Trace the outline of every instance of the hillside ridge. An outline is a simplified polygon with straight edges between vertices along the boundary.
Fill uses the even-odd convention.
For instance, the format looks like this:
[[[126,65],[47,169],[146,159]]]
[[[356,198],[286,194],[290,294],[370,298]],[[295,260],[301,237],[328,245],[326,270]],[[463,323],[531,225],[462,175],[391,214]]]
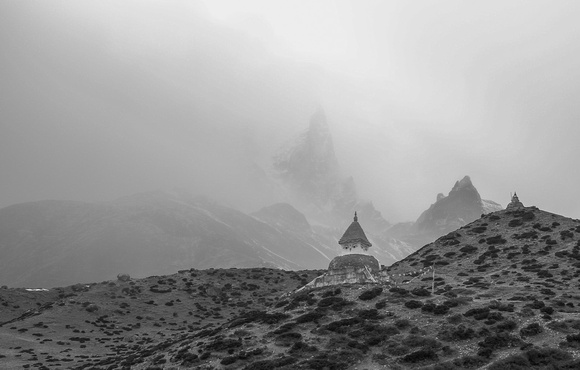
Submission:
[[[406,258],[386,268],[391,281],[381,284],[349,284],[297,291],[325,270],[291,272],[264,268],[238,269],[183,270],[173,275],[136,279],[120,276],[118,280],[32,292],[21,289],[0,289],[0,308],[2,316],[14,321],[0,325],[0,351],[3,362],[17,368],[23,364],[60,364],[73,369],[104,369],[108,368],[161,369],[168,367],[208,369],[414,369],[470,369],[543,368],[574,369],[580,367],[580,331],[578,281],[580,274],[580,221],[543,211],[534,206],[490,213],[430,243]]]

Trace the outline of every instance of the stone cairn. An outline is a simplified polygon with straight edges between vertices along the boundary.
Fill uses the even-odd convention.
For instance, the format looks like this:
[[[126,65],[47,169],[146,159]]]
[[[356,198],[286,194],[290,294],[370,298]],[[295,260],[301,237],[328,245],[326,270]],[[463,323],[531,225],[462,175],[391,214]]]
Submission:
[[[506,209],[507,210],[522,208],[524,208],[524,206],[522,202],[519,199],[516,192],[515,191],[510,202],[507,206]]]

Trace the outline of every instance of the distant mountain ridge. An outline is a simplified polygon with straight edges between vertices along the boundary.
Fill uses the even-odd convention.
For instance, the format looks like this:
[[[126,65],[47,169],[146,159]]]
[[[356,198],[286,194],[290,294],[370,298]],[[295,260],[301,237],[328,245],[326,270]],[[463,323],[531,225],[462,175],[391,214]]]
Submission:
[[[160,275],[191,268],[267,267],[288,269],[325,268],[337,248],[334,241],[308,230],[309,226],[302,215],[300,228],[275,227],[254,217],[204,198],[161,192],[150,192],[121,198],[112,202],[93,203],[70,201],[44,201],[19,204],[0,209],[0,285],[43,287],[61,286],[80,282],[97,281],[114,278],[118,273],[127,273],[134,276]]]

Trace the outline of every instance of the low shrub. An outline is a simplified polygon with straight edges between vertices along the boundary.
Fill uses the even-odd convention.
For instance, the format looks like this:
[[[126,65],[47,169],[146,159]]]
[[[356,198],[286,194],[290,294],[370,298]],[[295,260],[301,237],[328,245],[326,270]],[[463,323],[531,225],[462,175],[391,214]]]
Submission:
[[[515,218],[517,219],[512,219],[508,224],[509,227],[515,227],[523,225],[523,221],[521,219]]]
[[[458,250],[461,252],[466,253],[474,253],[478,251],[478,248],[471,245],[466,245]]]
[[[275,339],[275,344],[286,347],[289,346],[302,339],[302,335],[300,333],[292,332],[289,332],[281,334]]]
[[[516,329],[518,325],[517,324],[515,321],[511,320],[507,320],[507,321],[501,323],[496,326],[497,331],[500,332],[510,332]]]
[[[253,362],[242,369],[246,370],[268,370],[280,367],[291,365],[297,362],[298,360],[297,358],[289,356],[284,357],[271,360],[264,360]]]
[[[532,368],[568,369],[578,368],[578,361],[573,361],[570,353],[558,349],[550,348],[532,348],[523,353],[510,356],[494,363],[487,368],[490,370],[494,370],[517,369],[526,370]]]
[[[433,313],[436,315],[443,315],[449,312],[449,307],[444,304],[440,305],[436,305],[433,310]]]
[[[237,360],[238,359],[237,356],[229,356],[224,358],[220,361],[220,365],[221,364],[225,366],[235,363]]]
[[[364,301],[373,299],[380,295],[382,293],[383,289],[382,287],[376,287],[362,293],[358,298]]]
[[[431,295],[430,291],[424,288],[416,288],[411,291],[412,294],[416,296],[426,297]]]
[[[405,307],[410,308],[408,309],[412,309],[421,308],[423,305],[424,304],[420,301],[414,300],[410,300],[404,303]]]
[[[411,322],[407,319],[399,319],[395,321],[394,324],[398,329],[405,329],[411,326]]]
[[[560,345],[562,347],[567,347],[576,349],[580,349],[580,333],[578,334],[574,334],[568,335],[566,336],[566,340],[565,342],[561,342]]]
[[[409,291],[403,288],[395,287],[389,289],[389,292],[400,295],[401,296],[407,295],[409,292]]]
[[[510,347],[515,347],[520,345],[522,340],[505,332],[501,332],[494,335],[487,336],[483,341],[478,343],[480,347],[492,349],[492,350]]]
[[[468,317],[472,316],[477,320],[482,320],[487,318],[489,314],[490,310],[489,307],[482,307],[480,308],[476,308],[470,309],[464,313],[464,316]]]
[[[465,327],[464,325],[460,325],[456,327],[450,327],[444,328],[440,333],[439,331],[438,337],[442,340],[449,342],[459,341],[472,339],[472,338],[476,337],[476,333],[473,329],[469,327]]]
[[[554,309],[551,307],[544,307],[540,309],[541,312],[545,314],[550,315],[554,312]]]
[[[356,325],[361,323],[362,321],[363,320],[357,317],[351,317],[353,318],[348,318],[335,321],[328,324],[324,327],[327,330],[340,333],[345,332],[344,328],[347,327]]]
[[[408,363],[416,363],[426,361],[437,361],[438,357],[436,353],[433,349],[427,348],[429,349],[421,349],[404,356],[401,360]]]
[[[485,240],[487,244],[492,245],[500,244],[504,244],[508,241],[505,239],[500,235],[495,235],[497,236],[490,237]]]
[[[331,296],[323,298],[319,301],[318,300],[317,306],[320,307],[324,308],[325,307],[329,307],[335,304],[340,303],[344,301],[344,298],[340,297]]]
[[[520,335],[523,337],[534,336],[539,334],[543,332],[543,328],[537,323],[532,323],[520,329]]]
[[[570,333],[580,329],[580,320],[570,319],[566,320],[560,321],[553,321],[547,324],[548,327],[553,330],[564,333]]]
[[[361,310],[358,314],[358,316],[362,319],[371,320],[375,320],[385,317],[383,316],[378,314],[378,313],[377,309],[370,309],[366,310]]]
[[[241,341],[232,339],[217,339],[212,342],[207,345],[206,345],[205,349],[208,351],[218,351],[216,352],[225,351],[230,349],[234,349],[242,346],[242,345]]]

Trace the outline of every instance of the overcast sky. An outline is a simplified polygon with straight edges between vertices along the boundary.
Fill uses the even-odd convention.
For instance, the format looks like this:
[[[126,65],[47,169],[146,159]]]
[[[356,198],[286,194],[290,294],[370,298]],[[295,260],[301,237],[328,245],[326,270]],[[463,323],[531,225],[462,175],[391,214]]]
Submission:
[[[238,1],[131,0],[59,1],[5,0],[0,5],[0,206],[41,199],[106,200],[155,188],[184,187],[251,209],[269,201],[252,191],[251,180],[257,165],[268,171],[269,160],[279,146],[307,127],[309,117],[319,103],[326,110],[343,172],[353,175],[362,197],[372,200],[389,221],[413,220],[434,201],[438,192],[448,193],[455,181],[469,174],[482,197],[506,205],[515,189],[524,203],[575,218],[580,218],[578,159],[580,155],[580,1]]]

